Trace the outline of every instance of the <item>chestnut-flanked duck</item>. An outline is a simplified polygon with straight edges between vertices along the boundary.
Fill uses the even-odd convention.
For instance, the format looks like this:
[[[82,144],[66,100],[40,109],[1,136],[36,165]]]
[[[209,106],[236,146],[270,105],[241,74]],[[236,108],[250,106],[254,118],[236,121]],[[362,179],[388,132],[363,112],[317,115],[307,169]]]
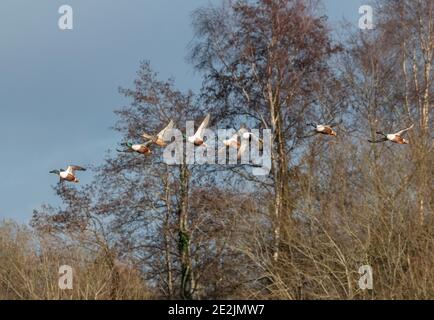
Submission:
[[[383,136],[383,138],[376,140],[367,140],[371,143],[378,143],[382,142],[389,141],[399,144],[408,144],[409,142],[408,140],[402,137],[403,133],[413,128],[414,124],[411,125],[411,126],[395,133],[387,134],[380,131],[377,131],[376,133]]]
[[[167,141],[165,136],[167,131],[172,129],[174,125],[174,124],[173,120],[170,120],[169,124],[162,130],[156,135],[150,135],[146,133],[143,133],[142,136],[144,139],[148,140],[152,143],[157,145],[163,147],[167,146]]]
[[[119,152],[126,152],[124,153],[135,152],[141,154],[147,155],[152,153],[152,151],[149,146],[154,142],[150,141],[146,142],[148,143],[140,144],[135,144],[128,142],[121,144],[126,148],[123,150],[116,150]]]
[[[203,139],[204,135],[204,131],[207,127],[210,119],[210,115],[208,114],[203,121],[196,132],[193,136],[187,137],[187,141],[194,144],[196,146],[200,146],[204,144],[204,140]]]
[[[58,170],[53,170],[49,172],[58,175],[60,179],[60,182],[65,181],[77,183],[80,183],[75,174],[75,171],[86,171],[86,169],[82,167],[74,165],[69,165],[66,170],[62,169]]]
[[[310,125],[315,128],[314,129],[315,133],[327,135],[333,136],[337,136],[337,132],[332,129],[333,125],[317,124],[311,123],[308,125]]]

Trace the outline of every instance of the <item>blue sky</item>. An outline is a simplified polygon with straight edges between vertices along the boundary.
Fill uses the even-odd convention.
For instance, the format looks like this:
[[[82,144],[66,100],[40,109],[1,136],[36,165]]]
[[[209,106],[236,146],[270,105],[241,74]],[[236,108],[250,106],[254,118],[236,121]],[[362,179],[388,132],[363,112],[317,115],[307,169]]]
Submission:
[[[153,67],[163,78],[174,77],[180,89],[200,88],[200,78],[185,61],[188,43],[192,37],[190,14],[196,8],[211,2],[207,0],[129,0],[125,1],[117,0],[0,0],[0,218],[10,218],[27,223],[34,209],[45,203],[58,203],[51,187],[57,183],[56,177],[47,173],[52,169],[63,167],[69,163],[85,165],[101,163],[107,149],[113,149],[119,140],[118,134],[110,129],[116,119],[112,111],[129,102],[118,94],[118,86],[131,87],[141,60],[150,60]],[[368,1],[354,0],[324,0],[325,8],[333,26],[344,17],[355,25],[359,17],[358,7]],[[74,31],[61,31],[58,27],[58,8],[64,4],[70,4],[74,11]],[[82,183],[91,181],[91,172],[86,172],[80,175]]]

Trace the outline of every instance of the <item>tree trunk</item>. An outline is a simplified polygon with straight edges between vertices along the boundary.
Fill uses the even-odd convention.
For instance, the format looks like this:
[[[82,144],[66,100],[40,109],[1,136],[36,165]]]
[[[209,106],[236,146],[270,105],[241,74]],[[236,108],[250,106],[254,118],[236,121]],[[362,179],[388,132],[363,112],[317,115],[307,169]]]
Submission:
[[[268,89],[269,103],[271,116],[273,135],[273,140],[277,146],[272,148],[273,165],[274,187],[275,196],[274,197],[274,209],[273,234],[274,238],[273,251],[273,260],[277,261],[279,257],[279,253],[282,213],[284,208],[284,204],[286,192],[287,165],[285,145],[285,138],[283,137],[282,126],[282,118],[280,110],[280,105],[278,101],[279,97],[279,92],[274,93],[270,83]]]
[[[188,201],[189,173],[187,164],[186,165],[184,157],[184,162],[180,168],[180,194],[179,217],[179,234],[178,247],[180,256],[181,272],[180,295],[182,299],[192,299],[193,297],[192,291],[193,287],[193,282],[192,269],[190,255],[190,242],[191,244],[190,233],[188,227]]]
[[[167,169],[166,173],[165,186],[165,197],[166,205],[167,209],[164,221],[163,230],[164,235],[165,257],[165,263],[167,272],[166,273],[167,291],[168,298],[171,299],[173,298],[173,286],[172,263],[172,258],[170,252],[170,220],[171,210],[170,187],[169,172]]]

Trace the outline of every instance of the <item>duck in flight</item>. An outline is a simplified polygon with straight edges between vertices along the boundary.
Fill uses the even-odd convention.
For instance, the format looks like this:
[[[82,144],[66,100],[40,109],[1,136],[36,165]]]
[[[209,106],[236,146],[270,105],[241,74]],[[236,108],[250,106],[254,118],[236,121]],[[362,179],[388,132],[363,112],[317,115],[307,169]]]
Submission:
[[[196,146],[206,145],[204,143],[203,137],[204,139],[204,131],[207,127],[209,123],[210,118],[210,114],[208,114],[203,121],[194,135],[186,138],[187,141],[194,144]]]
[[[60,179],[60,182],[64,181],[64,180],[69,182],[80,183],[75,174],[75,171],[86,171],[86,169],[82,167],[74,165],[69,165],[66,170],[62,169],[58,170],[53,170],[49,172],[58,175]]]
[[[173,129],[174,124],[173,120],[170,120],[169,124],[162,130],[156,135],[150,135],[146,133],[143,133],[142,136],[145,139],[149,142],[157,145],[163,147],[167,146],[167,141],[165,136],[168,131],[172,129]]]
[[[408,140],[402,137],[403,133],[413,128],[414,124],[411,125],[411,126],[395,133],[389,134],[384,133],[380,131],[377,131],[376,133],[383,136],[383,138],[376,140],[367,140],[371,143],[378,143],[387,141],[391,141],[398,144],[408,144],[409,142]]]
[[[154,142],[152,141],[148,141],[147,143],[141,144],[135,144],[128,142],[121,144],[126,148],[123,150],[119,150],[117,149],[118,152],[122,152],[127,153],[135,152],[140,154],[147,155],[152,153],[152,151],[149,146]]]
[[[320,134],[333,136],[337,136],[337,133],[331,128],[335,125],[331,125],[317,124],[311,123],[307,125],[309,125],[313,127],[316,134]]]
[[[243,134],[248,132],[248,130],[243,126],[233,135],[228,139],[223,140],[222,142],[224,146],[223,148],[229,147],[230,148],[239,149],[241,146],[241,144],[238,138],[243,136]]]
[[[248,149],[249,143],[250,141],[255,140],[258,144],[259,150],[262,151],[263,149],[263,141],[253,133],[249,131],[243,125],[231,138],[223,140],[222,142],[224,146],[218,152],[224,152],[228,148],[233,148],[238,150],[237,155],[237,160],[241,159],[242,154]],[[240,137],[241,143],[239,140]]]
[[[230,138],[222,140],[223,146],[218,150],[218,154],[224,153],[225,154],[227,148],[232,148],[238,150],[237,154],[237,158],[239,159],[241,155],[242,152],[240,152],[241,146],[242,148],[242,143],[240,142],[240,138],[242,139],[244,133],[248,133],[248,131],[243,125],[243,127],[239,129],[236,133],[231,136]],[[243,148],[245,149],[244,145]]]

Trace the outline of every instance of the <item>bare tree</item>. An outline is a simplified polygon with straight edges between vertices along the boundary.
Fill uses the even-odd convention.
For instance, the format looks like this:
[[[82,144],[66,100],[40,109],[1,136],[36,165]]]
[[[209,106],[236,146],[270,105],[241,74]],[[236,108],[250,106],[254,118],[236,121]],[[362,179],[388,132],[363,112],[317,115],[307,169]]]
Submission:
[[[314,15],[314,7],[302,1],[264,1],[253,3],[240,1],[226,2],[220,7],[200,8],[194,15],[196,38],[192,48],[191,58],[197,68],[205,73],[206,84],[204,90],[208,102],[220,104],[226,112],[237,116],[246,115],[252,123],[272,130],[273,137],[272,162],[272,176],[274,188],[274,211],[272,220],[274,239],[274,260],[278,260],[281,223],[290,223],[286,216],[291,210],[290,182],[288,170],[292,160],[291,155],[295,147],[299,144],[298,133],[304,131],[304,121],[314,116],[318,120],[332,121],[337,106],[326,105],[321,107],[320,91],[323,84],[333,85],[335,81],[327,66],[327,60],[340,48],[333,45],[330,39],[323,19]]]

